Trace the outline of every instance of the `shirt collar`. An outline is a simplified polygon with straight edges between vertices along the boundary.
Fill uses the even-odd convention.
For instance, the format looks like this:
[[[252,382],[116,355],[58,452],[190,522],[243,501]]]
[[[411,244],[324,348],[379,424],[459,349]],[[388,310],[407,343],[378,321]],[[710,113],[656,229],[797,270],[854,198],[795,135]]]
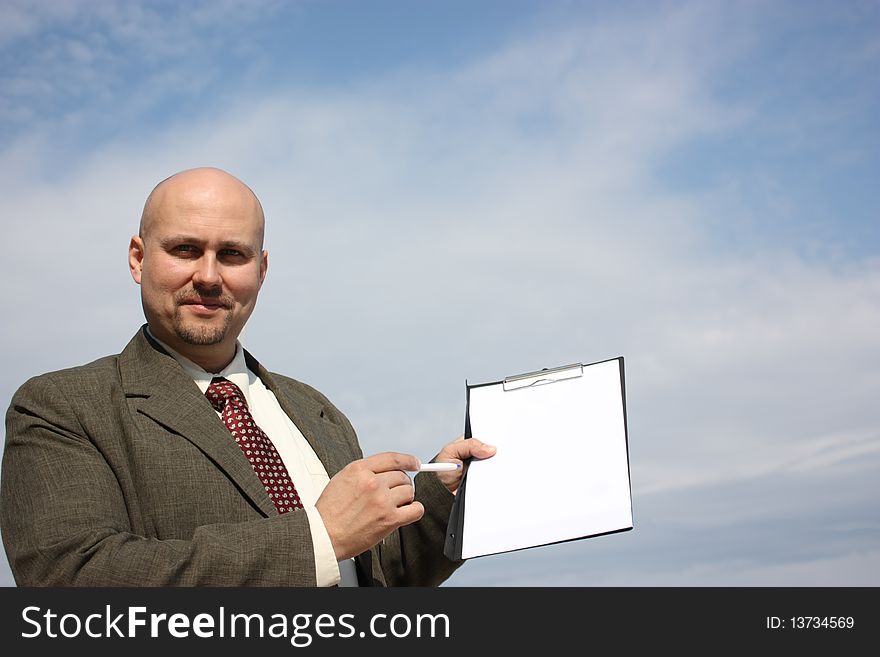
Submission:
[[[179,363],[184,370],[195,382],[204,395],[214,377],[223,377],[235,384],[241,389],[249,406],[251,402],[249,394],[249,387],[258,377],[247,368],[242,346],[240,342],[236,340],[236,351],[233,359],[220,373],[210,373],[175,350],[157,338],[147,327],[147,333],[157,342]]]

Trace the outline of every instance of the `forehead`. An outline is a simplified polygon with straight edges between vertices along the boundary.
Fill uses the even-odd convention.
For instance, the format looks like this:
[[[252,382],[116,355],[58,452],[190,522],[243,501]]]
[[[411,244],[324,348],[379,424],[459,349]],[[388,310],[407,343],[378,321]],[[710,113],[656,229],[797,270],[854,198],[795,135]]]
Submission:
[[[169,185],[169,189],[157,190],[156,198],[151,199],[145,212],[143,229],[147,236],[162,240],[174,235],[185,236],[220,243],[247,243],[262,244],[264,222],[260,205],[248,188],[231,185],[222,186],[194,185]]]

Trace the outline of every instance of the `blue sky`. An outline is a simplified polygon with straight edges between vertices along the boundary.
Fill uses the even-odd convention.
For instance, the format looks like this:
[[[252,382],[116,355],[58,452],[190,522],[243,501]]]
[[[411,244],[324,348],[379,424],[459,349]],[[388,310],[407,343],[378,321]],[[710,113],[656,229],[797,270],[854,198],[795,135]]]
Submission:
[[[448,585],[851,585],[880,583],[880,524],[876,478],[880,464],[880,253],[878,172],[880,168],[880,4],[873,2],[235,2],[106,2],[0,2],[0,211],[12,250],[2,261],[6,318],[2,330],[6,371],[0,394],[6,401],[27,377],[120,351],[141,321],[138,295],[126,272],[125,250],[151,186],[175,171],[198,165],[221,166],[251,184],[266,206],[270,273],[243,341],[267,366],[318,386],[352,419],[367,453],[395,449],[428,457],[462,430],[465,384],[567,363],[626,356],[635,531],[625,534],[473,560]],[[565,473],[566,462],[536,439],[536,454]],[[13,582],[4,564],[0,582]]]

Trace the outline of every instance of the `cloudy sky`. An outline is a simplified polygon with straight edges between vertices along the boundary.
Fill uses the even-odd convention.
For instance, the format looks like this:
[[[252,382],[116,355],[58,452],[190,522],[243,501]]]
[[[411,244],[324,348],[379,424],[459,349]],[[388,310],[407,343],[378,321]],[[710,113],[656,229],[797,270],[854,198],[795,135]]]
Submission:
[[[0,214],[8,241],[2,268],[3,405],[28,377],[120,351],[142,322],[138,293],[127,272],[126,248],[149,190],[169,173],[199,165],[221,166],[250,184],[266,207],[270,273],[243,341],[267,366],[319,387],[351,418],[366,453],[394,449],[428,458],[463,431],[465,385],[547,367],[625,356],[634,531],[470,561],[447,585],[565,585],[880,585],[880,128],[880,5],[876,2],[638,2],[238,0],[178,2],[0,0]],[[567,476],[578,476],[548,438],[535,436],[535,459]],[[6,562],[0,564],[0,584],[13,584]]]

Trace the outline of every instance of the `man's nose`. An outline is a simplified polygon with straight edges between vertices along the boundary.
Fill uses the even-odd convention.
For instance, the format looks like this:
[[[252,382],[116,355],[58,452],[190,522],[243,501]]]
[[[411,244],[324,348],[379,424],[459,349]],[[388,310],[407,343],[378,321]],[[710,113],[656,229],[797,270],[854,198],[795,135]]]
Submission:
[[[222,280],[218,263],[216,257],[211,254],[205,253],[198,261],[193,276],[193,282],[204,286],[213,287],[219,286]]]

